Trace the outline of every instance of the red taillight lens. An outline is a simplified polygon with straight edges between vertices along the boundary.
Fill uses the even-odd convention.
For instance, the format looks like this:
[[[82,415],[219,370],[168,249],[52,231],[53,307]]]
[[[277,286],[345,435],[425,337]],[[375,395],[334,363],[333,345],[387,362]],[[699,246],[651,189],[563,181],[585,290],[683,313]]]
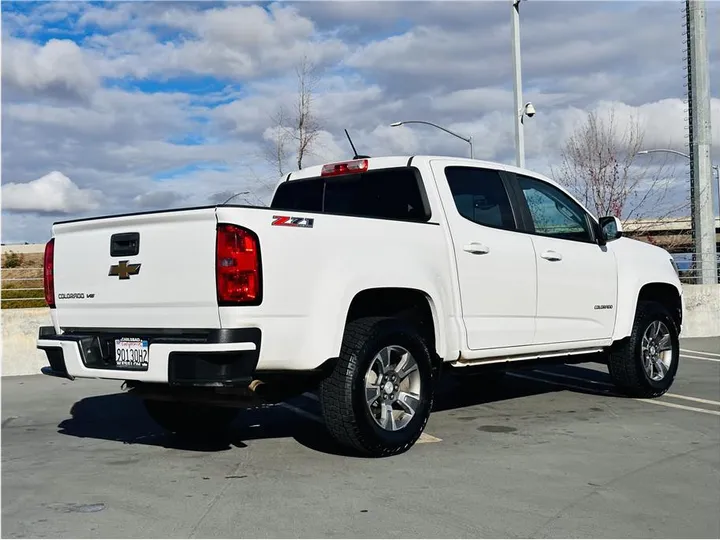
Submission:
[[[219,224],[217,230],[216,257],[216,280],[218,301],[219,305],[254,304],[259,304],[261,299],[260,266],[259,243],[255,234],[241,227],[228,224]]]
[[[46,243],[44,254],[43,273],[44,289],[45,301],[50,308],[55,308],[54,276],[54,245],[55,239],[53,238]]]
[[[368,168],[368,159],[360,159],[362,160],[357,160],[327,164],[322,167],[321,172],[321,176],[333,176],[354,173],[359,173],[366,172]]]

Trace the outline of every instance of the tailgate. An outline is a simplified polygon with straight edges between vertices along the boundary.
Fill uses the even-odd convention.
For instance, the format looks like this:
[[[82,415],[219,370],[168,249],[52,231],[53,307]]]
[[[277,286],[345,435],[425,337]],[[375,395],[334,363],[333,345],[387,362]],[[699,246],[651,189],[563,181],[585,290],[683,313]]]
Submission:
[[[167,328],[220,328],[215,281],[216,215],[213,207],[142,214],[59,223],[52,228],[55,241],[54,274],[57,321],[62,328]]]

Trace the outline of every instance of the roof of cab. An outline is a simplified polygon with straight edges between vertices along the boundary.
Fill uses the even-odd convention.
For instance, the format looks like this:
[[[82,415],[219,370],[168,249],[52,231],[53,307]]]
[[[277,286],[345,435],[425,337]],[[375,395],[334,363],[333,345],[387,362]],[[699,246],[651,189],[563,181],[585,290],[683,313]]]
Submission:
[[[464,164],[497,169],[520,174],[527,174],[544,180],[560,188],[554,180],[534,171],[508,164],[491,161],[443,155],[395,155],[393,156],[382,156],[358,159],[368,159],[368,171],[394,167],[401,167],[416,164],[420,161],[427,163],[434,160],[443,161],[451,161],[456,164]],[[311,166],[288,173],[280,182],[319,177],[323,166],[330,163],[342,163],[356,160],[350,158],[343,160],[339,160]]]

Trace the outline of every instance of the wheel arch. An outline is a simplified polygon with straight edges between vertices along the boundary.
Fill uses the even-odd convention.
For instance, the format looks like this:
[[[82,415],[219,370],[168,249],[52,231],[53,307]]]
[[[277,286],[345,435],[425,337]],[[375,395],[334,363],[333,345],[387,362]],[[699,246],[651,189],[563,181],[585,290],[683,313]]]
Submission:
[[[636,303],[636,309],[640,301],[654,301],[659,303],[665,307],[669,312],[678,329],[681,329],[683,315],[682,302],[682,296],[676,287],[672,284],[661,282],[655,282],[646,284],[640,289]]]
[[[414,324],[427,341],[428,347],[440,362],[443,355],[444,337],[441,330],[440,317],[437,304],[429,294],[419,289],[410,287],[372,287],[357,292],[350,302],[345,319],[345,326],[356,319],[372,316],[402,317]]]
[[[676,285],[667,282],[657,281],[652,281],[644,284],[637,289],[637,293],[631,306],[632,309],[625,310],[624,315],[618,322],[614,337],[616,341],[630,336],[639,304],[643,301],[652,301],[657,302],[664,306],[669,312],[679,331],[682,325],[683,319],[683,305],[682,294]]]

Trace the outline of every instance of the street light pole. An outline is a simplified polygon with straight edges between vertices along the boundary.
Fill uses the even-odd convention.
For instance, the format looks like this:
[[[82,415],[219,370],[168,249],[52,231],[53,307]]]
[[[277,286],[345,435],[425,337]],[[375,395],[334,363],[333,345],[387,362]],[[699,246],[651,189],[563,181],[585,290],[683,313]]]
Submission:
[[[436,124],[429,122],[425,121],[413,120],[405,121],[395,122],[389,125],[392,127],[397,127],[406,124],[422,124],[429,125],[441,130],[462,140],[468,143],[470,147],[470,158],[474,160],[473,141],[472,136],[466,137],[452,131]]]
[[[521,67],[520,48],[519,21],[519,5],[521,0],[512,0],[511,13],[512,43],[512,53],[514,77],[514,116],[516,159],[517,166],[524,168],[525,164],[524,147],[524,137],[522,121],[524,113],[523,107]]]
[[[686,0],[686,17],[688,72],[687,76],[689,117],[689,147],[692,166],[691,191],[693,230],[695,240],[696,250],[701,258],[701,284],[718,284],[716,239],[712,193],[712,175],[710,154],[712,145],[711,117],[710,65],[707,32],[707,12],[704,0]]]

